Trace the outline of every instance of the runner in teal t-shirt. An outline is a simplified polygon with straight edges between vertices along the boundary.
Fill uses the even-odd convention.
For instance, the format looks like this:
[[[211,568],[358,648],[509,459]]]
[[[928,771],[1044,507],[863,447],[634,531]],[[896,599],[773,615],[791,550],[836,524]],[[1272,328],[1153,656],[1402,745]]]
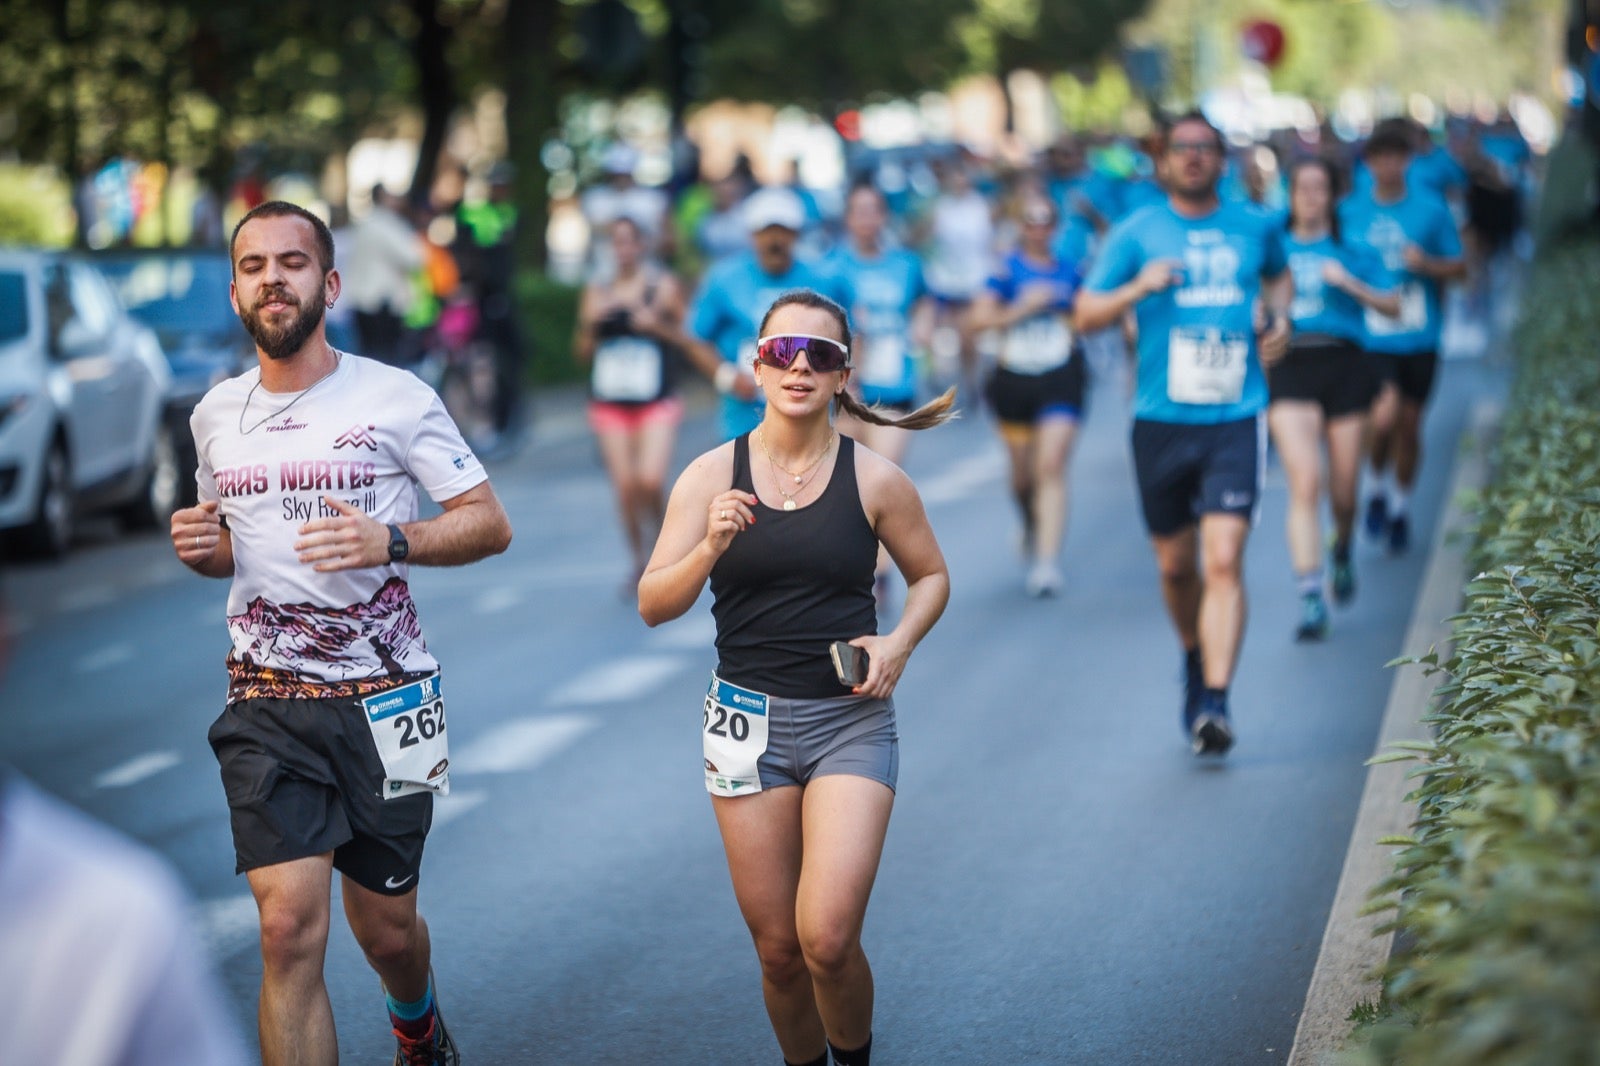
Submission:
[[[1264,435],[1260,414],[1268,399],[1261,363],[1281,358],[1289,337],[1288,308],[1293,290],[1280,230],[1255,209],[1219,201],[1218,188],[1224,161],[1223,137],[1200,112],[1192,112],[1173,124],[1163,151],[1169,201],[1132,214],[1112,231],[1077,301],[1074,321],[1080,332],[1103,328],[1132,312],[1139,328],[1133,450],[1144,515],[1158,562],[1166,605],[1184,652],[1186,687],[1182,722],[1197,754],[1222,754],[1233,744],[1226,696],[1243,636],[1245,616],[1242,557],[1258,495]],[[1203,583],[1198,562],[1202,552],[1207,564]]]
[[[1442,284],[1465,277],[1466,266],[1455,222],[1443,200],[1409,186],[1407,175],[1413,138],[1409,120],[1395,119],[1378,124],[1365,147],[1365,160],[1374,180],[1370,191],[1354,194],[1340,206],[1339,217],[1345,236],[1375,249],[1400,288],[1401,313],[1396,320],[1368,313],[1365,343],[1375,353],[1385,381],[1373,409],[1366,525],[1370,535],[1386,535],[1391,553],[1403,552],[1409,544],[1408,501],[1420,461],[1422,412],[1431,391],[1437,368],[1443,309]],[[1392,461],[1393,481],[1387,474]]]
[[[804,206],[790,190],[769,186],[749,196],[743,210],[754,248],[750,253],[717,264],[706,276],[694,301],[683,346],[690,359],[715,383],[722,398],[722,432],[727,440],[752,430],[762,417],[763,404],[752,374],[759,321],[781,293],[796,289],[813,289],[848,307],[852,302],[846,284],[795,256],[795,243],[805,222]]]
[[[856,304],[849,308],[855,333],[856,365],[850,384],[865,404],[907,413],[915,407],[918,387],[918,350],[925,350],[934,312],[919,256],[905,249],[888,246],[885,231],[888,215],[885,197],[874,185],[860,185],[850,191],[846,203],[845,224],[848,238],[827,263],[829,270],[852,291]],[[903,463],[911,432],[895,426],[864,423],[841,412],[838,428],[897,465]],[[874,593],[880,605],[887,599],[891,559],[881,549],[875,575]]]
[[[1336,181],[1334,167],[1323,159],[1307,159],[1291,169],[1287,249],[1296,294],[1289,308],[1295,331],[1285,358],[1267,371],[1270,391],[1269,424],[1289,489],[1286,530],[1301,609],[1295,637],[1302,641],[1323,639],[1330,617],[1323,593],[1320,499],[1323,478],[1322,445],[1326,444],[1329,499],[1336,529],[1332,549],[1332,588],[1335,601],[1346,604],[1355,592],[1351,545],[1362,446],[1368,411],[1379,386],[1376,369],[1362,347],[1364,309],[1386,315],[1399,314],[1400,302],[1374,252],[1344,239],[1332,209]]]

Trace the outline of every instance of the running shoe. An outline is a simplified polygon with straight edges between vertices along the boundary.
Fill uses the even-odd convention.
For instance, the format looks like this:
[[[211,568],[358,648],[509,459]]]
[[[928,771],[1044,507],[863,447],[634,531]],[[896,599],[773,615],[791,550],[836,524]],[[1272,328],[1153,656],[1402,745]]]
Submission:
[[[1194,753],[1198,756],[1209,755],[1224,755],[1235,742],[1228,718],[1226,700],[1206,697],[1201,700],[1200,709],[1191,729],[1191,742]]]
[[[1369,535],[1375,538],[1381,537],[1384,533],[1388,524],[1388,511],[1386,499],[1382,494],[1369,497],[1365,518],[1365,527]]]
[[[1410,540],[1408,519],[1404,514],[1396,516],[1390,520],[1388,528],[1388,547],[1390,554],[1397,555],[1405,553],[1408,549]]]
[[[460,1056],[443,1020],[435,990],[432,1018],[429,1029],[424,1036],[414,1039],[408,1038],[397,1029],[393,1030],[397,1043],[397,1051],[392,1066],[459,1066]],[[430,968],[429,981],[430,987],[434,987],[432,973]]]
[[[1322,641],[1328,635],[1329,619],[1327,606],[1321,594],[1316,592],[1308,592],[1302,596],[1301,607],[1301,619],[1295,633],[1295,641],[1300,642]]]
[[[1064,582],[1059,568],[1052,563],[1045,561],[1039,561],[1032,566],[1026,578],[1025,585],[1028,595],[1035,598],[1044,598],[1058,595]]]
[[[1347,556],[1341,558],[1335,554],[1331,560],[1331,588],[1334,601],[1342,606],[1353,601],[1356,589],[1356,582],[1352,560]]]

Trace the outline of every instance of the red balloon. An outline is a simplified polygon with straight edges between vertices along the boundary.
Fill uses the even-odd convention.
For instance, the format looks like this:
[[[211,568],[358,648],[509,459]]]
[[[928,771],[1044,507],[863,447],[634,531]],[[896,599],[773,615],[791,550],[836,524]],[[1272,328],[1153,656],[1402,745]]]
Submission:
[[[1255,20],[1245,24],[1242,29],[1241,40],[1244,53],[1249,58],[1270,67],[1274,66],[1282,59],[1285,43],[1284,30],[1277,23],[1267,20]]]

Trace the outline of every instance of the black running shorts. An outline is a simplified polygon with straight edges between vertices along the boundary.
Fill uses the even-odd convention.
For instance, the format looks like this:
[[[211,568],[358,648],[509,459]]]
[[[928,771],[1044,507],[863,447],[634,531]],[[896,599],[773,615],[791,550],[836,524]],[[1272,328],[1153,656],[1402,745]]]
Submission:
[[[1067,363],[1040,374],[1023,374],[1001,367],[994,368],[987,384],[986,396],[998,421],[1010,425],[1032,426],[1047,416],[1060,416],[1082,419],[1087,383],[1086,361],[1081,349],[1075,348]]]
[[[1168,537],[1196,524],[1201,515],[1209,513],[1234,514],[1252,521],[1259,496],[1265,439],[1263,419],[1258,416],[1217,424],[1186,424],[1135,420],[1132,431],[1133,453],[1144,518],[1150,535]]]
[[[1371,357],[1378,370],[1380,382],[1393,382],[1397,387],[1402,398],[1409,400],[1419,406],[1425,404],[1431,393],[1437,372],[1438,356],[1435,350],[1410,354],[1373,353]]]
[[[1353,343],[1328,337],[1328,342],[1303,346],[1292,346],[1283,359],[1268,369],[1267,374],[1272,402],[1295,401],[1317,403],[1326,418],[1333,419],[1366,412],[1376,395],[1380,384],[1373,361]]]
[[[246,699],[227,706],[207,735],[219,763],[229,806],[239,873],[332,851],[335,868],[366,889],[385,895],[401,895],[416,888],[425,840],[433,819],[432,794],[420,793],[387,800],[380,797],[385,773],[359,699],[264,699]]]

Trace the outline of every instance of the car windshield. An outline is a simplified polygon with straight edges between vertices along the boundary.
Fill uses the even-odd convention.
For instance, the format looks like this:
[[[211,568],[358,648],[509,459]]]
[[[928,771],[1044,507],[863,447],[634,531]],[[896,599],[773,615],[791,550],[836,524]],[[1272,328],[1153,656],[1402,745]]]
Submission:
[[[177,256],[96,259],[96,264],[113,285],[129,312],[143,323],[165,333],[216,335],[242,329],[228,299],[230,268],[225,256]]]
[[[0,272],[0,343],[7,343],[25,336],[28,329],[28,320],[24,275],[16,272]]]

